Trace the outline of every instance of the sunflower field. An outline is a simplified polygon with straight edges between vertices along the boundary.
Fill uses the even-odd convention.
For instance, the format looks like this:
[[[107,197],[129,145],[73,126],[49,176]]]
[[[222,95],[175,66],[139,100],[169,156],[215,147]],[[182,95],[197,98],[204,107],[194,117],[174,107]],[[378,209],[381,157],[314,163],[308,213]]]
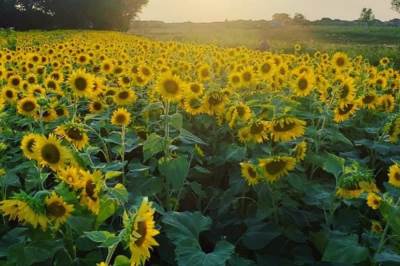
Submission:
[[[291,53],[260,52],[241,47],[233,48],[173,42],[161,42],[122,33],[81,31],[7,33],[0,36],[0,211],[0,265],[70,265],[129,266],[152,265],[207,266],[298,265],[400,265],[400,110],[399,105],[400,75],[389,58],[382,58],[379,65],[372,65],[361,56],[353,58],[342,52],[307,54],[297,44]]]

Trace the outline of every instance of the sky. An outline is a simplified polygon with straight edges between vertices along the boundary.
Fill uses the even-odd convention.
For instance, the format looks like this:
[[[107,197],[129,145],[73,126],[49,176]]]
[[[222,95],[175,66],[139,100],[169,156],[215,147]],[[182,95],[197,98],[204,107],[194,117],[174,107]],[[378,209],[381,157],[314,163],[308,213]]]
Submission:
[[[144,8],[139,16],[140,20],[158,20],[168,22],[205,22],[244,19],[264,19],[269,20],[274,13],[288,13],[292,15],[297,12],[304,14],[307,19],[314,20],[324,17],[328,17],[349,20],[353,20],[358,18],[363,7],[372,8],[377,19],[384,20],[389,20],[395,18],[400,18],[400,14],[393,11],[390,7],[391,0],[149,0],[149,4]]]

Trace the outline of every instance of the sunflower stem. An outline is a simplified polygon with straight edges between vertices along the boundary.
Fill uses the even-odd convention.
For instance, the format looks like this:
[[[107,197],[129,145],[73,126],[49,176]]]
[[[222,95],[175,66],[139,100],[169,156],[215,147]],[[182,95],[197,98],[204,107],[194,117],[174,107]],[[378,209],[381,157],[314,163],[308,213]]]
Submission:
[[[383,232],[381,237],[379,243],[377,250],[375,254],[379,254],[383,247],[386,241],[386,238],[385,240],[387,233],[388,233],[390,224],[389,221],[387,221]],[[394,206],[394,208],[397,208],[400,203],[400,196]]]
[[[169,129],[170,131],[169,124],[169,117],[170,107],[170,103],[167,99],[164,110],[165,128],[164,145],[164,152],[166,157],[169,157]]]
[[[111,260],[116,249],[118,245],[118,243],[112,246],[112,247],[108,249],[108,253],[106,259],[106,265],[110,265],[111,261]]]
[[[126,128],[124,124],[121,129],[121,161],[123,166],[122,177],[122,182],[125,186],[126,183],[125,176],[125,144]]]

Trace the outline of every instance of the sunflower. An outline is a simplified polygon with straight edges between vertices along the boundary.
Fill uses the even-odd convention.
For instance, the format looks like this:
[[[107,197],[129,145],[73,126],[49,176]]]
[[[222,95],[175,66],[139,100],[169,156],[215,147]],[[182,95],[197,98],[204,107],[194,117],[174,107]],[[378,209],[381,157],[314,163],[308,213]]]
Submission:
[[[192,115],[196,115],[200,114],[204,112],[203,105],[203,99],[195,95],[190,95],[184,99],[183,107],[186,112]]]
[[[241,76],[239,72],[234,72],[230,74],[228,78],[229,84],[231,87],[235,88],[240,87],[241,83]]]
[[[43,110],[41,115],[43,120],[43,121],[48,122],[54,121],[57,117],[57,115],[55,111],[56,110],[54,110],[50,108],[49,109]],[[38,115],[36,116],[40,118],[40,115]]]
[[[400,166],[397,164],[393,164],[389,169],[388,178],[389,176],[389,184],[390,184],[395,187],[400,188]]]
[[[378,221],[373,220],[372,222],[371,220],[371,231],[374,233],[382,233],[383,231],[383,229],[381,223]]]
[[[367,197],[367,205],[374,210],[377,210],[379,208],[381,201],[382,200],[380,196],[374,193],[369,193]]]
[[[375,92],[367,92],[361,99],[361,103],[360,101],[361,106],[370,110],[374,110],[376,108],[377,100],[378,102],[378,97]]]
[[[91,74],[90,74],[85,71],[80,69],[72,73],[70,77],[69,78],[69,84],[76,95],[80,97],[86,96],[90,96],[89,94],[91,89],[94,85],[94,79]]]
[[[54,170],[62,169],[68,160],[69,161],[71,159],[71,155],[67,149],[61,145],[61,142],[57,139],[55,135],[50,134],[48,138],[44,137],[38,138],[33,147],[34,153],[34,157],[42,167],[48,166]]]
[[[128,225],[131,230],[130,236],[129,247],[132,255],[131,260],[131,266],[138,266],[143,265],[151,256],[150,252],[154,246],[158,246],[159,245],[154,237],[160,233],[155,227],[154,215],[155,211],[150,204],[146,198],[144,198],[139,208],[135,214],[132,223]]]
[[[25,97],[18,101],[17,107],[18,111],[18,113],[27,116],[34,116],[37,112],[38,105],[35,99],[33,98]]]
[[[239,141],[242,143],[246,143],[251,141],[252,140],[252,136],[250,134],[250,128],[248,127],[244,127],[240,129],[239,128],[238,135]]]
[[[203,94],[204,90],[204,86],[200,83],[192,82],[194,83],[190,83],[188,87],[188,93],[195,95],[195,96],[199,96]]]
[[[305,159],[307,151],[307,142],[303,141],[299,143],[298,143],[294,149],[293,152],[293,154],[297,161],[303,161]]]
[[[379,98],[379,104],[383,109],[386,112],[393,112],[395,108],[395,98],[391,95],[384,95]]]
[[[134,91],[130,89],[126,88],[124,88],[117,91],[113,98],[115,103],[120,106],[129,105],[133,104],[137,99],[137,97]]]
[[[337,69],[341,69],[339,70],[346,68],[349,64],[349,60],[347,54],[340,52],[338,52],[334,54],[332,58],[332,65]]]
[[[293,89],[294,89],[297,96],[307,96],[311,93],[313,88],[314,88],[314,79],[313,75],[309,74],[300,74],[302,75],[298,76],[292,84]]]
[[[4,110],[5,106],[5,101],[0,95],[0,113]]]
[[[266,61],[260,64],[258,68],[259,69],[259,73],[262,79],[263,78],[264,80],[268,80],[271,78],[275,71],[275,65],[273,61],[271,60],[266,60]]]
[[[261,120],[256,120],[258,121],[253,121],[248,127],[248,134],[247,139],[253,142],[257,143],[261,143],[265,141],[266,140],[268,140],[269,126],[268,122]]]
[[[241,169],[241,173],[246,182],[249,186],[253,186],[259,183],[260,181],[260,177],[257,172],[256,166],[250,163],[248,163],[242,162],[241,164],[240,162]]]
[[[60,136],[64,137],[67,141],[73,144],[78,150],[82,150],[85,146],[87,146],[89,142],[89,138],[85,130],[82,125],[78,124],[70,123],[67,124],[58,126],[55,130],[55,133]]]
[[[274,119],[271,123],[271,131],[272,139],[275,141],[289,141],[301,136],[304,135],[306,122],[303,121],[299,119],[292,117],[282,117],[284,118]]]
[[[40,138],[42,138],[44,137],[38,134],[30,133],[32,134],[28,134],[23,137],[21,142],[21,146],[20,146],[23,152],[24,156],[31,160],[31,159],[35,159],[35,153],[34,146],[35,148],[35,143],[37,143]]]
[[[348,77],[346,79],[345,77],[339,86],[338,91],[338,97],[341,101],[348,102],[353,100],[355,95],[355,88],[354,81],[352,78]]]
[[[288,172],[293,170],[295,168],[296,164],[296,159],[292,157],[288,156],[273,156],[275,157],[270,157],[265,159],[261,159],[259,162],[259,166],[262,170],[263,174],[268,181],[272,183],[273,182],[275,182],[282,177],[288,174]]]
[[[255,76],[256,76],[253,69],[251,67],[247,67],[242,70],[240,74],[241,84],[243,86],[248,86],[252,84],[255,80]]]
[[[18,95],[16,90],[14,88],[8,87],[6,87],[2,89],[2,98],[8,102],[13,103],[17,100]]]
[[[50,221],[53,222],[56,228],[59,228],[60,225],[64,224],[73,211],[73,205],[68,204],[64,201],[62,197],[58,196],[54,191],[52,194],[45,199],[45,202],[46,214]]]
[[[131,114],[124,108],[120,108],[115,111],[114,111],[112,115],[111,122],[113,125],[120,126],[128,126],[131,122]]]
[[[13,87],[11,88],[19,89],[22,82],[22,78],[18,75],[13,75],[8,78],[8,86]]]
[[[175,102],[180,100],[184,94],[186,89],[183,81],[175,75],[173,75],[169,73],[164,73],[159,79],[155,87],[156,91],[162,96],[164,100]]]
[[[99,100],[94,100],[89,103],[89,108],[88,108],[90,113],[98,113],[102,112],[105,108],[105,106],[103,102]]]
[[[225,105],[227,101],[227,97],[226,96],[222,91],[218,90],[212,90],[205,95],[204,105],[204,109],[208,114],[213,115],[222,115],[225,109]]]
[[[203,65],[199,67],[197,73],[199,79],[204,82],[207,81],[209,81],[211,78],[211,71],[210,66],[206,65]]]
[[[58,171],[57,175],[59,179],[68,185],[72,188],[76,190],[83,188],[85,183],[84,177],[83,170],[80,169],[74,166],[70,166],[67,168],[65,168]]]
[[[101,172],[97,171],[93,173],[90,173],[86,171],[80,171],[82,175],[83,180],[83,188],[81,192],[80,203],[87,206],[88,209],[93,213],[97,215],[99,213],[100,207],[100,195],[101,189],[100,182],[102,178],[102,176]]]
[[[357,110],[357,106],[355,102],[349,102],[347,103],[340,103],[338,107],[335,110],[335,112],[334,121],[338,123],[342,122],[349,119],[356,111]]]

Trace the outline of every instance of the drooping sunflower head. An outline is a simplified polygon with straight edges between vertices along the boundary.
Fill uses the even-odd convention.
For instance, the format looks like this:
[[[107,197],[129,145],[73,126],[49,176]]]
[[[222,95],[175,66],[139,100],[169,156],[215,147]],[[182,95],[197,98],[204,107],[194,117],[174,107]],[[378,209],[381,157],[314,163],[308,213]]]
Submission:
[[[25,157],[26,157],[29,159],[35,159],[35,152],[34,148],[37,141],[41,138],[43,138],[44,137],[38,134],[31,133],[26,135],[22,138],[21,144],[21,148]]]
[[[292,117],[281,117],[283,118],[274,119],[271,124],[271,134],[274,141],[289,141],[301,136],[304,135],[306,122],[302,120]]]
[[[248,127],[248,131],[249,137],[250,140],[256,143],[261,143],[268,139],[269,127],[269,123],[265,121],[261,120],[255,120],[257,121],[252,121]]]
[[[395,108],[396,104],[395,102],[395,98],[391,95],[387,94],[388,95],[384,95],[379,98],[379,104],[382,109],[386,112],[393,112]]]
[[[129,247],[132,255],[131,260],[131,265],[136,266],[144,265],[144,264],[150,257],[150,252],[154,246],[158,246],[158,243],[155,238],[159,233],[155,226],[154,216],[155,210],[152,208],[151,203],[148,202],[147,198],[144,198],[139,208],[136,213],[135,213],[131,223],[128,226],[131,231],[130,232]]]
[[[204,112],[203,99],[195,95],[190,95],[184,99],[183,107],[186,112],[192,115],[196,115],[200,114]]]
[[[259,162],[259,166],[261,169],[265,178],[270,182],[275,182],[281,178],[282,177],[288,174],[288,172],[293,170],[295,168],[296,164],[296,159],[292,157],[288,156],[273,156],[275,157],[270,157],[265,159],[261,159]]]
[[[256,166],[250,163],[243,162],[239,165],[241,166],[241,171],[242,175],[246,182],[249,186],[253,186],[259,183],[261,179],[260,178],[259,173],[258,175]]]
[[[124,88],[117,91],[113,98],[115,103],[118,105],[122,106],[125,105],[130,105],[134,103],[136,101],[137,97],[134,91],[128,88]]]
[[[92,113],[98,113],[102,112],[105,108],[105,104],[102,101],[98,100],[94,100],[89,103],[89,112]]]
[[[83,126],[84,125],[73,123],[68,123],[64,125],[62,125],[57,127],[55,131],[57,135],[64,137],[67,141],[73,144],[78,150],[82,150],[88,143],[89,142],[89,138]]]
[[[92,173],[85,171],[81,170],[80,172],[82,175],[84,181],[83,182],[83,188],[81,192],[81,204],[82,204],[86,205],[89,210],[94,214],[98,214],[100,209],[100,198],[101,186],[102,174],[98,171]]]
[[[342,102],[344,103],[340,103],[338,107],[335,110],[335,114],[334,121],[338,123],[342,122],[349,119],[356,111],[357,109],[357,103],[355,102]]]
[[[375,92],[372,91],[367,93],[361,98],[361,106],[368,109],[372,110],[376,108],[377,100],[378,102],[378,97]]]
[[[124,108],[120,108],[115,111],[114,111],[112,115],[111,122],[113,125],[120,126],[128,126],[131,122],[131,114]]]
[[[389,184],[393,185],[395,187],[400,188],[400,167],[397,163],[393,165],[389,168],[388,178],[389,176]]]
[[[67,204],[62,197],[53,192],[51,195],[46,198],[45,203],[46,210],[46,214],[50,221],[54,223],[54,224],[57,229],[60,225],[65,223],[71,214],[73,210],[73,205]]]
[[[299,143],[298,143],[294,149],[293,154],[297,161],[303,161],[305,159],[307,151],[307,142],[303,141]]]

